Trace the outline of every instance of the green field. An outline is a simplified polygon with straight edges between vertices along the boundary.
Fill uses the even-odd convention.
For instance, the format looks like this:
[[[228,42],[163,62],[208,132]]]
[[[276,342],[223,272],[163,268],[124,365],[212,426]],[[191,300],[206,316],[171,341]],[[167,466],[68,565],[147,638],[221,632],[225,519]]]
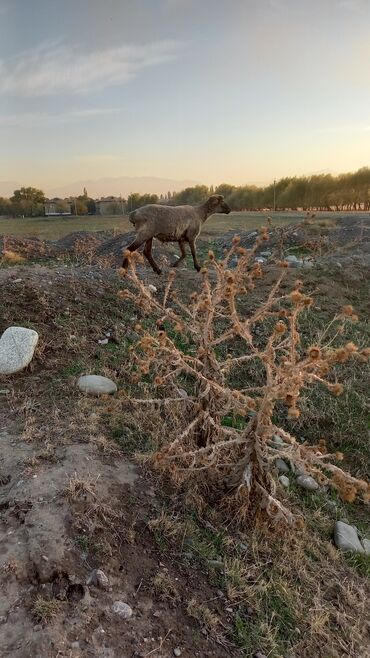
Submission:
[[[0,235],[11,235],[19,237],[37,237],[41,239],[56,240],[74,231],[109,231],[114,230],[118,233],[124,233],[133,230],[127,216],[72,216],[70,217],[56,217],[16,218],[0,217]],[[305,213],[293,212],[277,213],[259,212],[233,212],[228,215],[215,215],[207,221],[201,234],[205,236],[215,236],[229,231],[252,230],[265,225],[269,216],[272,217],[273,225],[283,225],[299,221],[305,217]],[[336,218],[343,217],[343,213],[328,212],[316,213],[317,219],[330,219],[335,221]],[[344,213],[352,216],[356,214],[360,216],[365,213]]]
[[[133,229],[127,216],[73,216],[71,217],[60,217],[12,218],[0,217],[0,235],[11,235],[19,237],[37,237],[43,239],[56,240],[74,231],[106,231],[115,230],[119,233],[124,233]],[[229,215],[216,215],[205,224],[202,234],[207,235],[213,235],[223,233],[229,230],[245,230],[257,228],[264,225],[269,213],[257,212],[234,212]],[[274,217],[274,223],[279,225],[289,223],[303,217],[304,213],[276,213]]]

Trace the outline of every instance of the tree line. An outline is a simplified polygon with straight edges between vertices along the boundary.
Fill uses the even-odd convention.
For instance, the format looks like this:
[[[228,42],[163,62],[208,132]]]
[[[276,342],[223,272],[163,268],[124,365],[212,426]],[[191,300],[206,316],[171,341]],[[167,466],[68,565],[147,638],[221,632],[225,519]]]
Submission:
[[[232,210],[299,210],[370,210],[370,168],[364,167],[355,172],[333,176],[329,174],[295,177],[285,177],[264,187],[252,185],[237,186],[224,183],[217,186],[196,185],[175,193],[169,192],[165,195],[133,193],[118,202],[112,201],[112,215],[131,211],[150,203],[163,203],[174,205],[202,203],[210,195],[214,193],[223,195]],[[46,199],[44,192],[34,187],[23,187],[15,191],[10,198],[0,198],[0,215],[19,216],[39,216],[44,214]],[[83,194],[71,200],[60,200],[60,213],[64,212],[70,202],[72,206],[72,212],[80,215],[96,213],[96,203],[84,189]]]

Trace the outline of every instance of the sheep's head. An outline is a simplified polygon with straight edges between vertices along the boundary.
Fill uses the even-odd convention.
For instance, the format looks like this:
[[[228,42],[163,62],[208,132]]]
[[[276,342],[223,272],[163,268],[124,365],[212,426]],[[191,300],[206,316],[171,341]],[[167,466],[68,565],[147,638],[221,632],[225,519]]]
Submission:
[[[207,214],[209,215],[215,213],[227,214],[231,211],[229,207],[224,200],[224,196],[219,194],[215,194],[209,197],[206,203],[207,209]]]

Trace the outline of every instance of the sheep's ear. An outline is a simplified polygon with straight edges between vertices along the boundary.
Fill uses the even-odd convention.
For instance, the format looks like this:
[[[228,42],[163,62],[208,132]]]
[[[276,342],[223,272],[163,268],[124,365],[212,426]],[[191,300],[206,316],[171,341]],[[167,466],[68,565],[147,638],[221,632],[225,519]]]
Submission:
[[[223,196],[221,195],[213,195],[209,198],[209,202],[211,204],[209,205],[216,206],[223,200]]]

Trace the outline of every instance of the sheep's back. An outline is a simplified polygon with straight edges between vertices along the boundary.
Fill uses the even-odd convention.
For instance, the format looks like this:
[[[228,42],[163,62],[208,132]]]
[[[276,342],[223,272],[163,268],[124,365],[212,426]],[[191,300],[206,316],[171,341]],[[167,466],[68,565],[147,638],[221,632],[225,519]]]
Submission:
[[[134,225],[137,230],[144,227],[151,232],[152,236],[164,241],[169,240],[178,240],[186,231],[192,222],[199,222],[199,218],[196,209],[191,206],[166,206],[158,204],[151,204],[142,207],[130,214],[130,220]]]

